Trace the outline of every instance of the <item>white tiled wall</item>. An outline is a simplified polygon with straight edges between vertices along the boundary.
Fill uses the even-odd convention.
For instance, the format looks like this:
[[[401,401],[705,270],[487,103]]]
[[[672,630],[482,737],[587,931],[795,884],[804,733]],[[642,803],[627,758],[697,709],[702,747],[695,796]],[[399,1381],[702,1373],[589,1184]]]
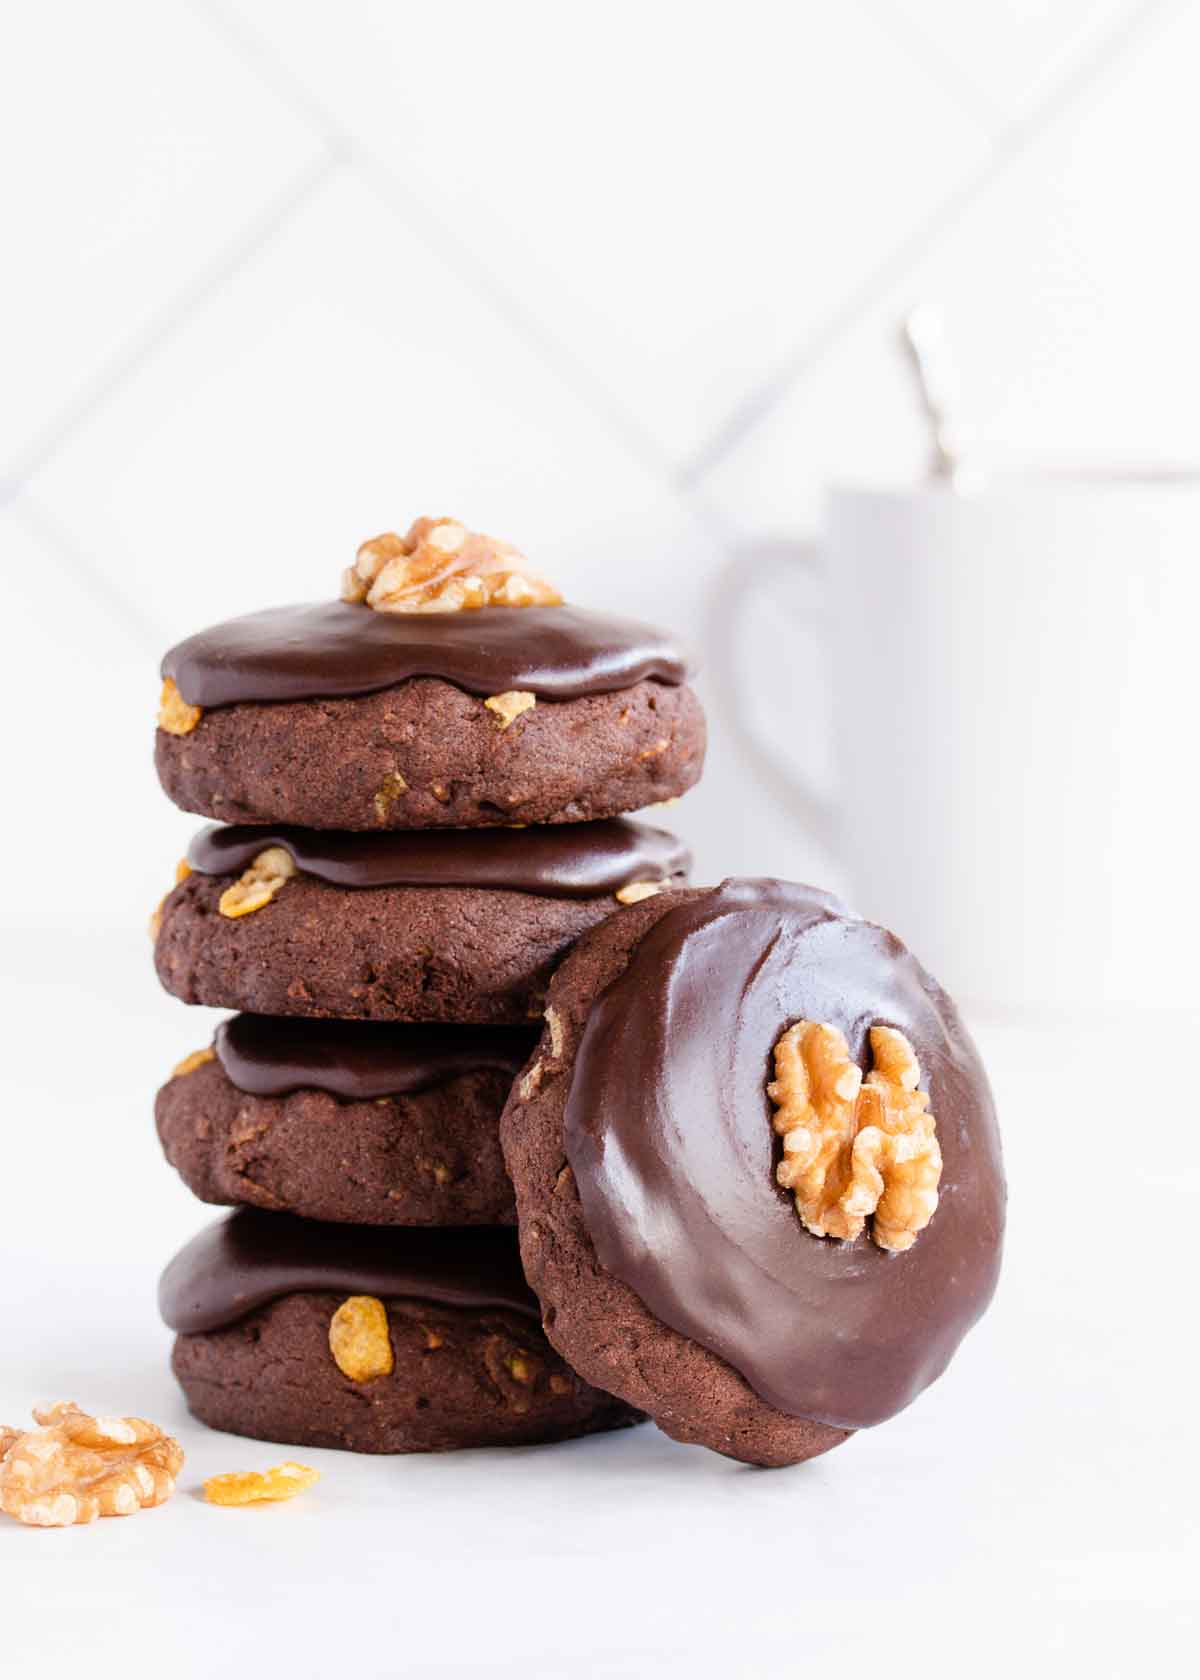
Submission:
[[[1200,248],[1191,230],[1200,16],[1193,7],[1138,0],[844,0],[840,2],[618,0],[592,7],[542,0],[417,5],[404,0],[194,0],[47,0],[12,23],[0,78],[0,145],[7,160],[0,318],[0,458],[5,766],[10,805],[38,818],[5,841],[3,912],[140,919],[163,888],[189,822],[164,804],[147,763],[157,653],[199,623],[271,601],[325,594],[358,539],[424,511],[450,511],[520,542],[576,598],[680,623],[718,664],[722,603],[753,547],[809,528],[821,484],[831,477],[909,474],[924,444],[895,339],[895,320],[917,296],[940,307],[961,377],[963,414],[982,451],[1195,451]],[[837,868],[758,784],[717,702],[709,778],[679,809],[705,879],[733,871],[837,877]],[[820,733],[820,694],[803,711]]]

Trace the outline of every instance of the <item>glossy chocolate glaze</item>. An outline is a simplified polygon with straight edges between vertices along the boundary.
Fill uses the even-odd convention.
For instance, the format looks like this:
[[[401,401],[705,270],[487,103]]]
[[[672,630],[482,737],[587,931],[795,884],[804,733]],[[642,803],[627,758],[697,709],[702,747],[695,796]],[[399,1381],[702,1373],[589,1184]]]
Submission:
[[[162,675],[173,679],[187,703],[207,708],[246,702],[279,702],[338,697],[374,692],[420,676],[439,677],[471,693],[487,696],[519,688],[554,701],[622,690],[648,678],[676,686],[688,676],[688,658],[671,637],[651,626],[571,607],[492,608],[439,614],[383,614],[363,605],[329,602],[268,609],[230,620],[193,635],[169,650],[161,664]]]
[[[1005,1191],[993,1105],[984,1070],[950,1000],[893,935],[846,912],[823,894],[778,882],[740,880],[670,911],[641,939],[624,971],[591,1007],[574,1068],[565,1119],[565,1145],[598,1256],[662,1321],[725,1358],[763,1399],[785,1413],[851,1429],[876,1423],[896,1413],[937,1377],[994,1292],[1000,1259]],[[767,1091],[777,1037],[800,1017],[833,1024],[845,1033],[853,1057],[868,1066],[870,1025],[889,1024],[904,1032],[916,1048],[944,1159],[939,1207],[909,1252],[886,1254],[864,1234],[848,1245],[809,1235],[773,1174],[780,1152]]]
[[[318,1089],[347,1102],[422,1091],[480,1069],[498,1070],[515,1078],[534,1047],[537,1028],[419,1025],[271,1017],[244,1013],[219,1024],[214,1042],[217,1057],[231,1083],[241,1091],[258,1096],[280,1096],[299,1089]]]
[[[266,847],[277,845],[288,849],[300,870],[330,884],[354,888],[389,886],[455,886],[522,891],[548,897],[589,898],[611,893],[634,881],[683,883],[692,860],[689,852],[674,835],[645,824],[618,818],[590,823],[519,828],[415,830],[368,833],[311,830],[285,826],[209,826],[198,833],[187,850],[190,867],[204,874],[238,874]]]
[[[381,1228],[328,1224],[244,1208],[205,1228],[173,1258],[159,1280],[159,1308],[164,1321],[176,1332],[190,1334],[220,1329],[290,1293],[323,1291],[410,1299],[466,1308],[507,1309],[538,1321],[541,1311],[521,1271],[516,1231],[500,1228]]]

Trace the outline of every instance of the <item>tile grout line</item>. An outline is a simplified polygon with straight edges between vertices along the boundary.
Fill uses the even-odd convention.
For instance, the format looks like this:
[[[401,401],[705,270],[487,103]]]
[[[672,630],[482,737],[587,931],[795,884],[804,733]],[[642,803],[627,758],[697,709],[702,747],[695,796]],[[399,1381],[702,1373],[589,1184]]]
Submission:
[[[1000,105],[946,54],[935,39],[887,0],[863,0],[877,26],[905,56],[915,64],[953,100],[962,112],[996,138],[1008,125],[1008,119]]]
[[[162,308],[56,418],[16,457],[4,474],[1,504],[16,497],[34,476],[129,380],[177,334],[210,299],[268,244],[342,165],[342,159],[331,150],[314,160],[210,262]]]
[[[399,175],[334,116],[281,62],[266,40],[216,0],[188,0],[195,11],[219,33],[227,46],[332,147],[353,165],[360,179],[479,297],[512,328],[570,390],[587,405],[640,466],[671,490],[677,467],[669,454],[645,431],[590,367],[556,336],[548,332],[512,291],[495,283],[467,245],[450,228],[409,192]]]
[[[188,7],[202,24],[221,39],[222,44],[286,106],[296,118],[321,138],[330,150],[344,154],[355,148],[354,136],[283,64],[266,39],[218,0],[185,0]]]
[[[165,641],[158,624],[143,612],[135,597],[121,587],[105,569],[95,563],[53,519],[42,503],[23,489],[18,489],[3,511],[18,520],[41,546],[69,568],[94,602],[122,622],[133,638],[155,657]]]
[[[704,507],[699,485],[715,466],[752,434],[798,380],[821,361],[881,295],[952,225],[968,203],[1028,147],[1161,12],[1175,7],[1175,0],[1144,0],[1122,26],[1110,32],[1081,70],[1066,78],[1023,119],[1014,124],[989,161],[869,274],[848,304],[834,314],[784,369],[748,395],[691,459],[678,466],[636,424],[587,367],[542,329],[512,296],[487,285],[470,250],[412,199],[402,184],[308,95],[261,42],[210,0],[188,0],[192,8],[320,136],[325,152],[221,259],[177,298],[172,306],[17,461],[15,469],[0,479],[0,505],[18,498],[29,478],[202,306],[221,283],[236,273],[339,168],[353,162],[366,182],[402,219],[416,219],[423,235],[473,288],[506,318],[666,490]]]
[[[1012,122],[997,138],[985,163],[870,271],[846,303],[831,314],[795,356],[743,399],[692,455],[677,463],[642,429],[589,367],[535,321],[510,292],[489,283],[472,251],[409,193],[400,179],[334,117],[282,63],[265,39],[233,18],[221,0],[189,0],[193,6],[298,115],[354,156],[361,177],[442,256],[477,294],[491,304],[592,411],[643,468],[658,478],[664,489],[686,499],[694,496],[702,480],[758,428],[797,382],[822,360],[881,296],[953,226],[972,201],[981,194],[1121,55],[1160,11],[1174,7],[1178,0],[1142,0],[1110,31],[1076,71],[1069,73],[1023,116]],[[927,76],[934,73],[909,43],[903,48]],[[886,28],[873,4],[870,13],[880,28]]]
[[[743,398],[700,448],[676,470],[675,489],[689,495],[774,414],[796,384],[818,366],[865,314],[953,228],[969,205],[979,198],[1079,100],[1085,97],[1108,68],[1124,57],[1135,42],[1178,5],[1178,0],[1144,0],[1100,44],[1076,71],[1067,75],[1028,113],[1011,124],[982,165],[870,271],[857,289],[779,370]]]
[[[370,154],[363,154],[358,166],[360,177],[391,207],[394,214],[416,230],[434,252],[539,355],[545,365],[596,417],[642,469],[669,489],[676,470],[672,458],[637,422],[589,366],[554,335],[545,330],[511,290],[489,283],[471,250],[405,189],[394,173]]]

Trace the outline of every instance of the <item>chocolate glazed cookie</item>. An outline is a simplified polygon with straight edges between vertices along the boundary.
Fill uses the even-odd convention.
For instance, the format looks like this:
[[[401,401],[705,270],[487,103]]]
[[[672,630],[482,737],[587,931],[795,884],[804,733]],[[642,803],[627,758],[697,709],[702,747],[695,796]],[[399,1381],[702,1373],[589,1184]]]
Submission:
[[[164,790],[182,808],[228,822],[283,822],[316,828],[370,830],[590,821],[639,808],[686,792],[701,774],[705,743],[704,713],[686,681],[686,658],[667,637],[647,626],[567,607],[489,608],[468,612],[387,616],[360,605],[339,603],[274,609],[217,625],[169,650],[161,669],[184,701],[175,729],[158,729],[155,761]]]
[[[193,1414],[212,1427],[260,1439],[372,1453],[401,1453],[553,1441],[639,1422],[631,1407],[592,1388],[568,1368],[543,1338],[535,1300],[522,1278],[514,1233],[499,1230],[383,1232],[294,1220],[288,1216],[241,1210],[203,1231],[168,1266],[159,1285],[160,1310],[177,1335],[172,1363]]]
[[[624,896],[684,880],[691,857],[667,832],[623,819],[572,827],[367,835],[250,827],[206,830],[192,843],[182,879],[165,900],[156,920],[155,965],[165,988],[185,1001],[272,1015],[466,1024],[520,1024],[537,1015],[554,966],[576,938],[617,909]],[[264,853],[286,853],[269,887],[235,889]]]
[[[514,1199],[499,1147],[498,1118],[513,1080],[537,1037],[533,1029],[416,1026],[334,1021],[316,1023],[241,1014],[219,1026],[212,1049],[187,1058],[156,1097],[156,1123],[164,1153],[196,1196],[210,1203],[285,1211],[313,1220],[372,1225],[487,1225],[515,1223]]]
[[[523,1261],[551,1341],[589,1379],[650,1413],[669,1434],[748,1462],[779,1466],[809,1458],[899,1411],[937,1377],[994,1292],[1000,1253],[1005,1192],[993,1109],[983,1069],[950,1001],[893,935],[853,916],[826,895],[775,881],[731,881],[716,890],[674,892],[628,910],[582,939],[550,985],[544,1036],[501,1117],[501,1139],[516,1192]],[[943,1160],[937,1209],[906,1252],[886,1252],[870,1228],[847,1242],[811,1234],[776,1177],[781,1154],[769,1096],[774,1049],[789,1027],[822,1022],[841,1034],[857,1070],[870,1067],[875,1028],[893,1029],[915,1051]]]

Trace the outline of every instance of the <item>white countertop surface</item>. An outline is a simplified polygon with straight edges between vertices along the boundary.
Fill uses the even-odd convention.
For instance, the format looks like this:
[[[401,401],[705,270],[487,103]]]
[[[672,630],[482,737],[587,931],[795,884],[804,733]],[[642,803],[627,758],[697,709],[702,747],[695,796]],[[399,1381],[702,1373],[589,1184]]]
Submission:
[[[142,940],[98,925],[7,928],[0,1002],[7,1025],[0,1239],[0,1423],[20,1424],[33,1404],[71,1398],[92,1411],[141,1413],[177,1433],[188,1455],[177,1496],[161,1510],[82,1529],[34,1532],[0,1517],[0,1668],[14,1675],[309,1675],[644,1676],[667,1666],[694,1677],[863,1672],[879,1677],[1008,1674],[1019,1664],[1038,1672],[1123,1676],[1194,1658],[1198,1585],[1195,1294],[1191,1283],[1199,1180],[1193,1059],[1199,1022],[1176,1016],[976,1026],[1001,1107],[1011,1187],[1010,1239],[999,1296],[944,1378],[903,1415],[805,1468],[763,1473],[669,1441],[653,1427],[547,1448],[380,1460],[305,1450],[295,1454],[323,1471],[318,1487],[288,1505],[236,1511],[208,1507],[196,1495],[203,1477],[292,1455],[206,1430],[189,1419],[166,1365],[170,1338],[155,1316],[154,1287],[161,1264],[215,1212],[192,1201],[160,1158],[152,1129],[152,1093],[175,1059],[206,1041],[210,1020],[158,995]]]

